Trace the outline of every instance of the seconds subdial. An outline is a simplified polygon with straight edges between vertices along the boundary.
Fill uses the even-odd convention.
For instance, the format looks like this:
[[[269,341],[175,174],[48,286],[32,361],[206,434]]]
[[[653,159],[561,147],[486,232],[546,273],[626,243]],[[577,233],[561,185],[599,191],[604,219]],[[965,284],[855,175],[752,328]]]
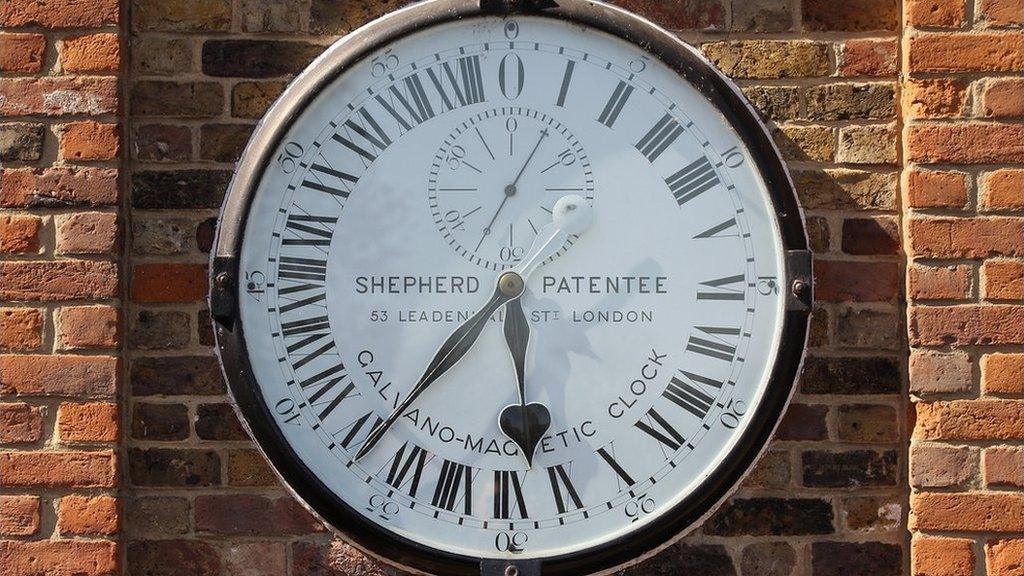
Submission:
[[[590,162],[581,144],[567,128],[551,117],[531,109],[518,107],[501,107],[478,114],[465,121],[446,137],[432,164],[429,181],[429,202],[440,233],[459,255],[478,265],[493,270],[507,269],[519,262],[542,227],[552,220],[552,208],[557,200],[567,194],[577,194],[592,202],[594,185]]]

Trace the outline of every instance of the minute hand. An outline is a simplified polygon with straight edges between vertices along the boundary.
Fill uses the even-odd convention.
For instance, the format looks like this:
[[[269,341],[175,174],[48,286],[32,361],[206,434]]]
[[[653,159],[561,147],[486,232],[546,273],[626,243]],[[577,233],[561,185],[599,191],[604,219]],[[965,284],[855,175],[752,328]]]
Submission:
[[[513,297],[504,294],[500,282],[487,303],[470,318],[451,333],[440,347],[417,383],[402,402],[386,418],[373,428],[355,456],[355,460],[360,459],[373,448],[401,415],[429,386],[463,358],[474,344],[492,314]]]

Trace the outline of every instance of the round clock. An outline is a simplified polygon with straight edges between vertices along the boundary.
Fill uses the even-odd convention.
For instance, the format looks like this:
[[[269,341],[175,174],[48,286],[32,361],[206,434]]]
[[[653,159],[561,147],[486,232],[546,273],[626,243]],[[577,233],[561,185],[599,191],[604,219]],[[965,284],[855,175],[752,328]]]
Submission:
[[[576,574],[610,571],[652,554],[701,521],[731,492],[764,449],[788,401],[806,340],[810,293],[810,256],[793,186],[766,130],[737,89],[693,49],[651,23],[619,8],[583,0],[524,2],[433,0],[395,12],[340,39],[293,82],[261,122],[243,156],[224,203],[212,264],[211,305],[219,353],[239,415],[277,473],[301,501],[358,547],[406,570],[443,574]]]

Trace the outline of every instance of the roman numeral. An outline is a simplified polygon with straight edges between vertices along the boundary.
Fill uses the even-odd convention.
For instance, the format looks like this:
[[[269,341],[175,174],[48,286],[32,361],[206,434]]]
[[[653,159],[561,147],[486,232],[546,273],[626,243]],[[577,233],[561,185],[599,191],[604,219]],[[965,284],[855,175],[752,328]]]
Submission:
[[[406,441],[392,459],[386,482],[394,488],[406,491],[410,497],[415,498],[423,470],[426,464],[427,451]]]
[[[335,396],[325,401],[321,402],[330,392],[334,391],[337,385],[347,376],[344,365],[338,363],[298,383],[304,392],[313,388],[313,392],[307,396],[310,406],[317,406],[324,405],[319,414],[320,419],[324,420],[355,388],[354,383],[350,383]]]
[[[408,131],[421,123],[433,118],[435,114],[418,75],[412,74],[404,79],[405,94],[394,83],[388,89],[389,98],[385,98],[383,94],[379,94],[374,98],[389,114],[393,116],[404,130]]]
[[[338,217],[309,215],[305,214],[289,214],[286,223],[286,229],[291,232],[293,236],[282,239],[282,245],[319,246],[329,246],[334,231],[333,226],[337,223]]]
[[[427,69],[428,76],[441,98],[443,106],[448,110],[485,101],[483,79],[479,55],[458,58],[455,70],[449,62],[442,63],[437,70],[433,68]]]
[[[737,224],[735,218],[731,218],[706,230],[694,236],[694,239],[706,239],[711,238],[734,237],[738,236],[737,232],[719,235],[719,233],[735,228]]]
[[[323,315],[281,323],[282,333],[286,339],[298,337],[300,341],[289,344],[286,349],[290,355],[299,350],[322,339],[330,336],[330,328],[327,316]],[[292,367],[297,369],[311,359],[308,355],[301,364],[297,363]],[[321,354],[334,345],[332,340],[329,346],[317,352],[316,355]]]
[[[452,511],[462,498],[464,514],[470,515],[472,502],[472,468],[452,461],[445,460],[442,465],[440,473],[431,502],[434,506]]]
[[[653,408],[647,412],[646,416],[650,421],[646,421],[642,418],[635,423],[634,426],[647,434],[672,451],[678,450],[687,440]]]
[[[324,306],[320,303],[326,299],[326,294],[322,292],[305,298],[293,301],[287,304],[280,306],[279,310],[282,313],[290,312],[307,306],[313,305]],[[282,289],[279,294],[283,295],[286,293]],[[309,285],[301,285],[304,286],[311,286]]]
[[[684,129],[670,114],[666,114],[637,142],[636,147],[650,162],[653,162],[683,133]]]
[[[709,160],[705,157],[701,157],[667,178],[666,182],[680,206],[720,183],[717,175]]]
[[[703,336],[691,335],[685,350],[730,362],[735,358],[736,346],[726,340],[721,336],[737,336],[741,333],[739,328],[712,327],[699,327],[695,328],[705,335]]]
[[[627,486],[632,486],[636,481],[629,475],[614,457],[614,455],[603,447],[596,451],[601,457],[612,469],[616,474],[617,478]]]
[[[374,413],[371,411],[361,416],[352,423],[339,429],[331,435],[336,438],[340,433],[348,431],[342,440],[341,438],[340,444],[344,449],[349,449],[359,434],[369,422],[373,419]],[[374,420],[372,425],[366,427],[367,432],[377,426],[383,419],[378,416]]]
[[[696,298],[699,300],[711,300],[742,301],[746,298],[744,290],[745,276],[742,274],[710,280],[700,283],[701,285],[714,290],[712,291],[704,291],[698,290]]]
[[[317,282],[322,286],[326,279],[327,265],[326,260],[321,259],[305,258],[286,256],[281,256],[279,260],[278,271],[278,278],[284,280],[303,281],[307,280]]]
[[[557,509],[559,514],[564,514],[567,510],[567,503],[572,504],[576,510],[584,506],[572,482],[569,474],[562,464],[547,468],[551,487]]]
[[[694,386],[675,377],[673,377],[662,395],[666,398],[702,420],[707,414],[714,402],[714,397]]]
[[[568,59],[556,102],[556,106],[564,107],[567,95],[573,75],[575,66],[575,61]]]
[[[365,108],[360,108],[357,113],[363,120],[362,124],[358,123],[351,116],[343,125],[345,135],[338,132],[332,135],[333,139],[360,156],[366,166],[375,161],[378,154],[387,148],[392,142],[379,124]]]
[[[522,490],[522,484],[517,471],[510,471],[494,470],[494,506],[493,517],[497,519],[509,519],[512,513],[518,510],[519,518],[526,519],[528,515]]]
[[[598,118],[598,121],[611,128],[614,124],[633,91],[634,87],[620,80]]]
[[[321,154],[321,160],[312,164],[306,174],[301,186],[312,190],[329,194],[342,198],[348,198],[352,186],[359,182],[357,177],[343,171],[334,169]]]

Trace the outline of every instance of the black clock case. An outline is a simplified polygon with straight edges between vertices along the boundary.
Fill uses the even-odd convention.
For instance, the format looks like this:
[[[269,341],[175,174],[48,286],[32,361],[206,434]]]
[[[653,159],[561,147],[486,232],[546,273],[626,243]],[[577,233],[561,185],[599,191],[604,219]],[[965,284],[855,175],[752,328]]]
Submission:
[[[729,496],[764,451],[791,397],[806,344],[812,295],[811,259],[801,211],[790,177],[768,131],[736,86],[714,68],[699,52],[647,20],[608,4],[583,0],[427,0],[375,20],[338,41],[296,78],[259,124],[238,165],[221,212],[211,265],[210,307],[216,339],[216,349],[239,417],[279,477],[302,503],[355,546],[377,558],[408,571],[445,575],[546,576],[606,573],[626,567],[658,552],[698,525]],[[788,292],[781,344],[764,399],[722,466],[711,474],[698,491],[653,522],[625,536],[587,550],[547,558],[487,560],[453,554],[430,548],[383,530],[328,490],[294,453],[284,439],[256,383],[250,363],[238,306],[239,286],[238,260],[249,207],[260,177],[287,127],[309,99],[353,64],[392,41],[440,23],[479,17],[519,15],[563,19],[619,36],[641,47],[676,71],[722,111],[745,143],[770,191],[787,258],[787,279],[779,285]]]

